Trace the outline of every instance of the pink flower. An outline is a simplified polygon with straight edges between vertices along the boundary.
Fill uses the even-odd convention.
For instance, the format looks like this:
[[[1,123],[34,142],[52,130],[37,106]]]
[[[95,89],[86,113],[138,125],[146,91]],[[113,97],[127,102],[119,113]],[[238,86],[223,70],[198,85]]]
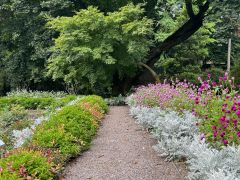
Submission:
[[[226,112],[228,115],[231,111],[230,110],[226,110]]]
[[[240,139],[240,130],[238,133],[237,131],[237,135]]]
[[[208,78],[210,79],[211,78],[211,74],[209,72],[208,74]]]
[[[216,131],[215,130],[213,134],[215,138],[216,137],[217,137],[218,132]]]
[[[228,143],[228,141],[227,140],[223,140],[224,145],[227,145]]]
[[[216,82],[212,82],[212,86],[215,87],[217,86],[217,83]]]
[[[236,111],[237,110],[235,106],[232,106],[231,110],[234,111]]]
[[[240,111],[239,109],[236,113],[237,116],[240,117]]]
[[[235,120],[237,119],[233,120],[233,123],[236,128],[237,124],[237,120]]]
[[[220,119],[220,121],[224,121],[223,122],[226,120],[226,116],[222,116]]]
[[[222,137],[224,137],[225,136],[225,132],[224,131],[219,135]]]

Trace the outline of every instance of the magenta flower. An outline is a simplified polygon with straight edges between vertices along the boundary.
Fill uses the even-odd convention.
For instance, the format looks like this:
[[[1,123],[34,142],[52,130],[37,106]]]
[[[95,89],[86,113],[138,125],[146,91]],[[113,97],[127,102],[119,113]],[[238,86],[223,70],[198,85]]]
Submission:
[[[240,139],[240,130],[238,133],[237,131],[237,135]]]
[[[224,122],[226,120],[226,116],[222,116],[220,119],[220,121]]]
[[[215,130],[213,134],[215,138],[216,137],[217,137],[218,132],[216,131]]]
[[[240,117],[240,111],[239,109],[236,113],[237,116]]]
[[[215,130],[216,130],[216,126],[212,126],[212,129]]]
[[[224,131],[219,135],[222,137],[224,137],[225,136],[225,132]]]
[[[232,106],[231,110],[234,111],[238,110],[237,109],[236,106]]]
[[[227,94],[226,99],[229,99],[231,97],[228,95]]]
[[[226,112],[228,115],[231,111],[230,110],[226,110]]]
[[[216,82],[212,82],[212,86],[215,87],[217,86],[217,83]]]
[[[227,140],[223,140],[224,145],[227,145],[228,143],[228,141]]]

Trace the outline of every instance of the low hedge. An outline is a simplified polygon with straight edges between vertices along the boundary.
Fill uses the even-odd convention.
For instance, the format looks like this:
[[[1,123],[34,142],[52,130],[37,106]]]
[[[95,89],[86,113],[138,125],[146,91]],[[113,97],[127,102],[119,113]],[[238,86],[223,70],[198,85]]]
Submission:
[[[93,106],[97,106],[95,107],[100,108],[98,110],[104,113],[106,113],[108,110],[108,106],[107,104],[102,97],[94,95],[89,95],[91,96],[86,96],[81,99],[80,102],[85,103],[83,102],[91,104]]]
[[[12,105],[12,104],[19,105],[25,108],[26,109],[44,109],[50,106],[56,102],[56,100],[55,99],[50,97],[48,98],[39,98],[27,97],[29,98],[21,97],[3,97],[1,98],[0,99],[0,108],[4,108],[4,107]]]
[[[26,145],[29,147],[34,147],[38,149],[50,149],[53,153],[58,155],[54,157],[54,163],[61,167],[69,158],[74,157],[79,154],[83,151],[89,148],[92,139],[96,133],[99,125],[100,120],[108,109],[108,107],[105,102],[101,97],[97,96],[88,96],[81,98],[76,104],[63,107],[63,108],[52,115],[50,119],[37,126],[35,130],[31,141]],[[5,179],[16,179],[14,176],[22,178],[19,174],[14,173],[10,171],[0,171],[0,179],[5,176]],[[0,167],[5,167],[4,163],[10,160],[4,157],[0,162]],[[13,162],[18,161],[17,159],[21,158],[23,155],[18,153],[13,155],[16,160],[12,159]],[[36,173],[36,179],[51,179],[51,177],[46,178]],[[37,167],[33,166],[30,170],[38,169]],[[28,157],[32,156],[31,151],[29,156],[25,155]],[[50,171],[51,167],[46,167]],[[28,151],[24,153],[29,154]],[[25,162],[21,163],[25,165]],[[51,166],[55,166],[53,163]],[[58,164],[60,161],[60,165]]]
[[[83,149],[89,145],[93,136],[96,132],[98,126],[93,115],[88,112],[81,107],[76,105],[71,105],[73,106],[68,106],[59,111],[57,114],[52,116],[49,121],[43,123],[35,129],[36,131],[33,136],[33,141],[32,141],[34,145],[43,147],[48,148],[59,149],[64,156],[69,157],[77,155]]]
[[[20,149],[12,152],[12,154],[8,154],[5,158],[0,159],[0,167],[1,165],[0,174],[0,179],[5,180],[12,179],[16,180],[25,179],[53,179],[54,175],[51,171],[53,167],[53,165],[49,157],[48,157],[41,152],[39,151],[28,150],[26,149],[24,150]]]
[[[53,108],[60,107],[65,105],[69,102],[76,99],[78,97],[74,95],[68,95],[66,96],[61,98],[45,97],[8,97],[8,96],[0,98],[0,108],[3,108],[7,106],[13,105],[19,105],[25,108],[26,109],[33,109],[31,110],[40,109],[45,109],[52,106]]]

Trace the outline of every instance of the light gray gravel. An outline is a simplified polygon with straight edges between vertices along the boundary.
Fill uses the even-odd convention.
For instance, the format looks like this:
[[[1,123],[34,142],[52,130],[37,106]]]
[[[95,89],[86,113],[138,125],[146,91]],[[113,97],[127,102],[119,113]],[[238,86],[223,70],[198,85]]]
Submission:
[[[137,125],[134,120],[129,115],[129,110],[127,106],[123,106],[121,107],[111,107],[109,113],[103,121],[102,125],[99,130],[98,134],[93,142],[91,149],[71,163],[66,168],[63,177],[67,180],[182,180],[186,174],[184,163],[170,162],[165,162],[163,158],[159,157],[152,147],[157,142],[151,138],[150,134],[142,129],[141,126]]]

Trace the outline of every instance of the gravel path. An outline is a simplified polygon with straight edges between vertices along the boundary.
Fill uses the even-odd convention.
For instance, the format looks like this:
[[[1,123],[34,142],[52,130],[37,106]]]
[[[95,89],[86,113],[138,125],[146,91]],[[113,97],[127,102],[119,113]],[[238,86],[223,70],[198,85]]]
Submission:
[[[156,144],[156,140],[152,139],[149,133],[141,129],[141,127],[135,123],[133,119],[128,115],[129,111],[128,107],[125,106],[121,107],[111,107],[109,113],[103,121],[102,127],[99,130],[98,134],[93,142],[91,149],[78,158],[67,166],[64,173],[64,179],[71,180],[182,180],[186,174],[185,168],[182,163],[166,162],[153,150],[152,146]]]

